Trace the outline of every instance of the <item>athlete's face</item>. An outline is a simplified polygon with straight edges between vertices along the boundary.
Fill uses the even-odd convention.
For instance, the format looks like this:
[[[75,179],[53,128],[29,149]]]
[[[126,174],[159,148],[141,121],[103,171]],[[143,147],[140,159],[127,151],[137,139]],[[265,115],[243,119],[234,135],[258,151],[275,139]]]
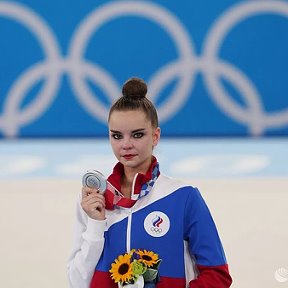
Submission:
[[[150,120],[148,120],[145,114],[142,110],[120,111],[115,110],[110,116],[109,125],[109,136],[111,145],[114,153],[119,162],[123,164],[125,168],[135,170],[136,173],[140,172],[145,173],[149,167],[151,163],[153,148],[158,144],[160,137],[160,127],[153,128]]]

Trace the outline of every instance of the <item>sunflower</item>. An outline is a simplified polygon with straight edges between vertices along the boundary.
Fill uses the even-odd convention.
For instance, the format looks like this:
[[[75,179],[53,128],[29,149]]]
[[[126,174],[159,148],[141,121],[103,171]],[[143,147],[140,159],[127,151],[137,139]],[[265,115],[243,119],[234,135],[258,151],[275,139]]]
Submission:
[[[129,254],[123,254],[125,255],[120,255],[115,261],[115,263],[112,263],[111,268],[109,271],[111,274],[112,279],[116,282],[115,283],[119,282],[124,283],[124,282],[128,282],[133,279],[132,270],[131,259],[131,255]]]
[[[159,259],[158,254],[155,253],[151,251],[143,250],[145,251],[139,250],[138,249],[137,253],[140,257],[139,261],[145,263],[148,267],[152,267],[153,265],[157,264],[157,263]]]

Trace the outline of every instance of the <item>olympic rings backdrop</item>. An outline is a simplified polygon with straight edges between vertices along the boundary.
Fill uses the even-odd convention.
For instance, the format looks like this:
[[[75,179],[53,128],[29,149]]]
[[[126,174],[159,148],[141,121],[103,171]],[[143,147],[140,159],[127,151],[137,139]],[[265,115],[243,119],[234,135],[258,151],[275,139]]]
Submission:
[[[78,137],[107,135],[107,113],[112,102],[119,97],[122,84],[130,76],[139,76],[147,80],[149,97],[157,105],[163,136],[271,136],[288,135],[288,1],[273,0],[235,1],[228,0],[214,1],[197,0],[191,1],[162,0],[156,1],[102,1],[98,0],[50,1],[38,0],[9,1],[1,0],[0,8],[0,137]]]

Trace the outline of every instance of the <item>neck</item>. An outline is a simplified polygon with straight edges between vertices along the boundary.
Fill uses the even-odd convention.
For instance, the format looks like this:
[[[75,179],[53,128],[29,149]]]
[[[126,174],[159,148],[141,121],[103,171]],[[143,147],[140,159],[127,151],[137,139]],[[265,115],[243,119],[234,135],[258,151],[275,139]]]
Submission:
[[[131,198],[132,188],[133,181],[135,176],[135,173],[130,175],[127,175],[126,173],[124,174],[123,175],[121,181],[121,193],[127,198]]]

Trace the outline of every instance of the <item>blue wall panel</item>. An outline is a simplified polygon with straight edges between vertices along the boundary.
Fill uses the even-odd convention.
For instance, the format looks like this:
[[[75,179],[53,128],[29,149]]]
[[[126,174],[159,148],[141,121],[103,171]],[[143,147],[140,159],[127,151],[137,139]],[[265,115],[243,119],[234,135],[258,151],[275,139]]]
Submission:
[[[107,136],[106,118],[109,106],[120,94],[121,85],[130,76],[143,77],[149,86],[148,94],[158,108],[163,135],[170,136],[257,136],[288,135],[288,37],[288,1],[231,1],[175,1],[93,1],[87,0],[62,1],[27,0],[23,1],[0,1],[0,137],[68,137]]]

